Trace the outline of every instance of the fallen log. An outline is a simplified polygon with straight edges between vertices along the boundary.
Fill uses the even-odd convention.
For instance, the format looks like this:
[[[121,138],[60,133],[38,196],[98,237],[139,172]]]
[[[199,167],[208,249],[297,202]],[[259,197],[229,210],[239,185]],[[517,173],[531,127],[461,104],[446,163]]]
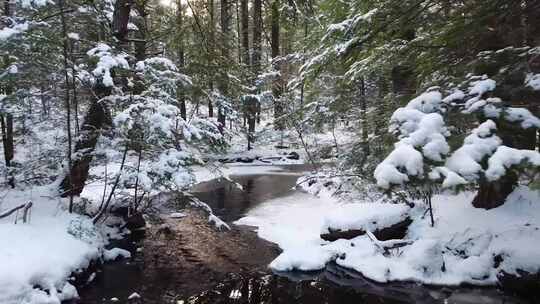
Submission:
[[[384,241],[396,239],[402,239],[407,235],[408,227],[413,221],[408,217],[403,220],[390,226],[381,229],[377,229],[372,232],[375,237],[379,240]],[[339,239],[345,239],[349,240],[362,235],[366,234],[366,231],[362,229],[336,230],[329,228],[329,232],[319,235],[323,240],[330,241],[335,241]]]
[[[32,202],[30,200],[30,202],[23,204],[20,205],[11,209],[0,214],[0,219],[4,218],[9,216],[15,212],[21,209],[23,209],[23,222],[26,223],[28,219],[28,217],[29,211],[32,206]]]
[[[412,244],[413,242],[412,240],[408,240],[394,239],[383,241],[379,240],[373,233],[368,230],[366,233],[370,239],[381,252],[387,252],[392,249],[403,247]]]

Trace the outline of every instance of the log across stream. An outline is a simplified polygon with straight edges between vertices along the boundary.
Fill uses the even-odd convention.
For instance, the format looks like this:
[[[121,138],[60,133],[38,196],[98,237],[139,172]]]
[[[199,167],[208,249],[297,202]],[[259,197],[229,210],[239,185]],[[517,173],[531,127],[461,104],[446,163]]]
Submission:
[[[197,209],[181,210],[186,216],[178,218],[168,216],[178,208],[174,202],[167,202],[157,209],[150,226],[144,233],[135,233],[130,237],[117,242],[114,246],[125,248],[133,254],[131,259],[107,263],[100,268],[94,279],[79,290],[80,298],[76,303],[285,303],[462,303],[521,303],[519,299],[510,297],[493,288],[433,288],[410,283],[378,284],[366,279],[359,274],[331,263],[324,271],[305,273],[274,273],[266,266],[281,252],[277,246],[258,237],[251,227],[231,225],[232,231],[219,232],[208,223],[206,215]],[[194,195],[211,206],[215,213],[229,224],[241,217],[254,206],[269,200],[294,194],[295,180],[309,168],[303,165],[279,167],[280,172],[232,176],[233,181],[241,185],[243,189],[226,180],[215,180],[197,185],[193,190]]]

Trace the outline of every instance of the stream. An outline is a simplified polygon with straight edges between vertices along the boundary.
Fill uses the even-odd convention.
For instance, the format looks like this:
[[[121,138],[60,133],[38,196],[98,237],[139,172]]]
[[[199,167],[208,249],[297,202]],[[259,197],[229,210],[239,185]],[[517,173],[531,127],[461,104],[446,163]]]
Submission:
[[[97,271],[94,279],[79,289],[80,299],[73,303],[173,303],[177,304],[198,303],[308,303],[312,304],[325,303],[463,303],[526,303],[519,299],[507,295],[495,288],[483,288],[463,287],[458,288],[428,287],[413,283],[397,283],[379,284],[365,278],[360,274],[332,264],[322,271],[307,273],[303,272],[273,273],[267,266],[281,251],[276,245],[259,238],[252,227],[231,225],[232,231],[220,232],[208,224],[206,215],[198,209],[181,209],[175,203],[168,202],[161,205],[146,231],[135,233],[125,239],[114,242],[113,246],[128,249],[133,254],[130,259],[106,263]],[[259,173],[231,176],[232,180],[242,187],[222,179],[202,183],[195,186],[192,192],[196,197],[210,205],[214,213],[229,224],[245,215],[252,208],[269,200],[296,194],[292,188],[300,175],[311,168],[306,165],[286,165]],[[182,211],[187,216],[180,218],[169,218],[169,213]]]

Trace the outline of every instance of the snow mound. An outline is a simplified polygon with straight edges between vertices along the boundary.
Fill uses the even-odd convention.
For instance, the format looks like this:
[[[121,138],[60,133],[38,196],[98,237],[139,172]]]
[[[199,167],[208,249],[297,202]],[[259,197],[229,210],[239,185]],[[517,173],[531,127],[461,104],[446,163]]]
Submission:
[[[419,202],[411,209],[405,206],[379,203],[341,203],[336,199],[311,197],[307,194],[299,193],[266,202],[248,212],[247,216],[236,222],[258,227],[258,235],[279,245],[284,250],[269,266],[276,271],[300,270],[305,271],[322,269],[328,263],[333,261],[341,266],[356,270],[372,280],[383,282],[403,280],[438,285],[458,285],[464,283],[479,285],[497,285],[499,274],[503,271],[512,274],[518,274],[518,269],[533,273],[540,271],[540,247],[536,245],[540,235],[540,210],[536,205],[540,198],[540,192],[521,186],[510,195],[505,204],[495,209],[487,210],[474,208],[470,203],[475,193],[441,194],[433,197],[435,226],[431,227],[429,220],[424,217],[425,206]],[[413,221],[405,238],[404,246],[393,248],[394,240],[379,242],[366,235],[359,236],[350,240],[339,239],[333,242],[322,241],[320,231],[327,232],[329,227],[343,229],[372,229],[399,220],[407,214]]]
[[[345,204],[333,209],[325,216],[323,224],[321,228],[321,233],[327,233],[338,230],[357,230],[372,231],[390,226],[406,218],[410,209],[407,205],[401,204],[364,203]]]
[[[4,202],[0,207],[2,211],[8,210],[34,198],[34,202],[29,223],[24,223],[20,220],[15,224],[16,213],[0,220],[0,303],[59,303],[63,300],[71,299],[78,296],[76,289],[68,281],[69,276],[74,272],[85,269],[92,260],[99,259],[105,242],[100,233],[92,223],[90,218],[68,213],[59,206],[57,199],[50,198],[51,192],[44,187],[30,191],[18,191],[12,190],[6,194]]]
[[[129,258],[131,257],[131,253],[129,251],[119,248],[112,248],[114,249],[106,250],[104,251],[103,256],[104,260],[107,261],[111,261],[115,260],[119,258]]]

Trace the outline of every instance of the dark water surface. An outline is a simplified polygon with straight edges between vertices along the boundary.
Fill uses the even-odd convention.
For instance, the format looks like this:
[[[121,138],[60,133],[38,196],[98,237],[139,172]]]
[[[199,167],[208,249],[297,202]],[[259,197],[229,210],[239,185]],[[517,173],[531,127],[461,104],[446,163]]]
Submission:
[[[236,185],[221,179],[200,183],[193,188],[192,193],[198,198],[211,206],[215,214],[227,222],[231,222],[237,220],[243,216],[252,208],[266,201],[288,195],[295,192],[293,188],[299,176],[304,172],[308,172],[312,169],[312,165],[285,165],[281,166],[276,166],[276,169],[264,174],[235,175],[231,176],[232,180],[238,184]],[[237,187],[241,184],[241,188]]]
[[[364,278],[359,274],[342,268],[334,264],[328,266],[324,271],[308,273],[272,273],[266,266],[281,252],[276,246],[259,238],[249,227],[232,226],[232,231],[218,232],[208,224],[206,216],[196,210],[183,210],[188,216],[181,219],[171,219],[164,216],[147,229],[144,235],[119,241],[115,246],[129,249],[134,256],[129,260],[106,263],[97,274],[93,282],[80,289],[80,300],[75,303],[173,303],[177,304],[198,303],[271,303],[281,304],[302,303],[310,304],[375,303],[525,303],[518,299],[508,296],[493,288],[441,288],[427,287],[411,283],[378,284]],[[311,170],[308,165],[278,166],[276,172],[231,177],[243,190],[227,180],[216,180],[200,184],[194,188],[193,194],[211,206],[216,214],[228,222],[232,222],[260,203],[291,194],[296,180],[301,173]],[[137,292],[142,298],[127,299],[133,292]],[[175,211],[173,206],[163,212]],[[169,232],[161,233],[165,225]]]

